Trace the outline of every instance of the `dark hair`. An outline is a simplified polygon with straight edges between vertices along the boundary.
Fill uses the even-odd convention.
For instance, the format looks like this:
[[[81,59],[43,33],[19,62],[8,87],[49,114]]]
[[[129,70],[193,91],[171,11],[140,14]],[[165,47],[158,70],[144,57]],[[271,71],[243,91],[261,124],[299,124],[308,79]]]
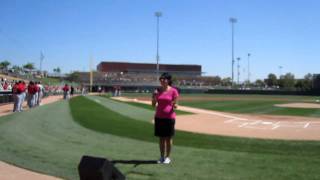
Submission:
[[[168,73],[166,72],[164,73],[160,76],[159,81],[160,79],[164,79],[168,80],[168,83],[171,87],[172,83],[172,76]]]

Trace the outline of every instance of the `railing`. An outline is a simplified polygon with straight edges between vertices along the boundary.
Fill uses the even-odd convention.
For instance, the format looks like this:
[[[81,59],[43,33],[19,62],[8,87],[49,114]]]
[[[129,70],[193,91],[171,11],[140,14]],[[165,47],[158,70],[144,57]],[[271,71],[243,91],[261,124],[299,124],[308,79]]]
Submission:
[[[0,91],[0,104],[8,103],[13,102],[12,92],[10,91]]]

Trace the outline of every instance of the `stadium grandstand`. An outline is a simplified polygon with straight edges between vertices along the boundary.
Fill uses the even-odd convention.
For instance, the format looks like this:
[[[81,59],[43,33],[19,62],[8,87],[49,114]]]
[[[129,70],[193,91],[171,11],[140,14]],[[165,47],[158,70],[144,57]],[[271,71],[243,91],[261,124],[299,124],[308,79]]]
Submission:
[[[102,62],[97,66],[97,70],[100,72],[107,73],[117,73],[138,74],[143,74],[154,75],[156,72],[156,64],[140,63],[118,62]],[[159,73],[167,72],[173,75],[178,76],[190,76],[192,77],[201,76],[202,71],[201,70],[201,65],[190,65],[164,64],[159,64]]]
[[[97,65],[97,71],[93,72],[93,91],[99,87],[101,87],[107,91],[115,87],[119,87],[119,86],[125,90],[151,89],[159,85],[156,68],[156,64],[146,63],[113,62],[112,61],[108,62],[104,61]],[[216,77],[202,76],[202,69],[201,65],[172,64],[159,64],[159,74],[167,72],[173,75],[174,79],[174,84],[178,86],[187,86],[200,87],[211,86],[215,85]],[[89,85],[90,80],[90,76],[88,72],[78,72],[78,77],[81,82],[85,85]]]

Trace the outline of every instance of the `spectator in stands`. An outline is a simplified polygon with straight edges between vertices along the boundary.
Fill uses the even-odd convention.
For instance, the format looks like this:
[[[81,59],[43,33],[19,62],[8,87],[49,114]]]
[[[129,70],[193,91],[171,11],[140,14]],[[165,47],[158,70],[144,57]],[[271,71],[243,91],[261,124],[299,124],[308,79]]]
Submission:
[[[177,98],[180,96],[176,89],[172,87],[172,79],[171,75],[167,73],[163,73],[159,79],[160,81],[161,87],[155,90],[152,97],[152,104],[155,108],[156,105],[155,122],[155,136],[159,137],[160,157],[159,163],[163,163],[168,164],[171,162],[170,156],[172,145],[172,137],[174,136],[175,130],[174,128],[176,115],[173,109],[177,108]]]
[[[4,81],[3,86],[3,90],[8,90],[8,86],[9,86],[7,82],[8,81]]]
[[[63,92],[63,99],[68,99],[69,97],[69,88],[68,84],[64,84],[66,85],[62,88]]]

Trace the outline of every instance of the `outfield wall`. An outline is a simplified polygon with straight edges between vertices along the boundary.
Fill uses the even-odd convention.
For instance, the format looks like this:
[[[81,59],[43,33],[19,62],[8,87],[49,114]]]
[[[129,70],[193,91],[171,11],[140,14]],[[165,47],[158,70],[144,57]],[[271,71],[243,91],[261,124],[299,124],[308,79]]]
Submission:
[[[6,103],[13,102],[12,92],[10,91],[4,91],[6,92],[2,91],[4,92],[0,92],[0,104]]]

